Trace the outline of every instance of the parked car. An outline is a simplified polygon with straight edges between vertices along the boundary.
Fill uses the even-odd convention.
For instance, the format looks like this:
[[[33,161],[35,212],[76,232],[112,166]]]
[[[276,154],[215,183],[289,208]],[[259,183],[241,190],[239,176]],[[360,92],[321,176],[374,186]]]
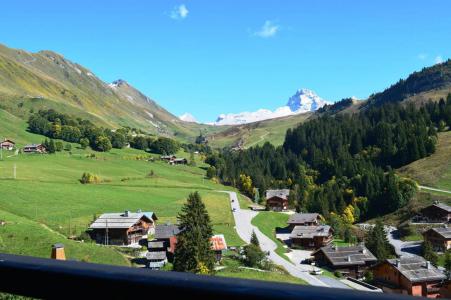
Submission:
[[[310,273],[312,275],[320,275],[324,272],[322,270],[318,268],[314,268]]]
[[[313,261],[312,258],[306,258],[300,261],[302,262],[299,263],[304,264],[310,264],[308,265],[312,264]]]

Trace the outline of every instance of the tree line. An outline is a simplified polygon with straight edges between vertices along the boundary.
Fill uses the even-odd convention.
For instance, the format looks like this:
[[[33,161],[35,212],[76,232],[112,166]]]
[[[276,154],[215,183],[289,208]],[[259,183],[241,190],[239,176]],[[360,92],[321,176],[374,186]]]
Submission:
[[[40,134],[52,139],[58,139],[72,143],[79,143],[82,149],[89,146],[96,151],[106,152],[114,148],[123,148],[128,145],[133,148],[161,154],[170,154],[175,153],[180,149],[181,145],[175,140],[165,137],[157,137],[146,134],[128,127],[125,127],[114,130],[97,126],[89,120],[79,118],[75,118],[67,114],[59,113],[52,109],[47,110],[40,110],[39,112],[31,114],[28,120],[28,129],[30,132]]]
[[[270,188],[291,188],[290,205],[300,211],[319,212],[335,224],[351,223],[392,212],[405,205],[416,192],[416,182],[395,175],[393,169],[434,153],[437,137],[437,131],[447,130],[451,125],[451,94],[446,100],[442,99],[437,102],[430,102],[418,108],[414,106],[388,103],[378,106],[369,107],[357,114],[324,115],[287,131],[283,146],[275,147],[268,143],[240,152],[223,150],[207,157],[206,162],[211,165],[207,172],[207,177],[216,177],[224,183],[235,186],[250,197],[254,197],[257,191],[264,191]]]

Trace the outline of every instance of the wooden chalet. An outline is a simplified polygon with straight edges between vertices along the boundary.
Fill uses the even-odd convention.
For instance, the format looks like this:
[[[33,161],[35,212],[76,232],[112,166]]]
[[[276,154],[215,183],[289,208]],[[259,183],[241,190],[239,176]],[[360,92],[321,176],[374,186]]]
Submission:
[[[266,193],[266,206],[268,210],[276,211],[280,211],[287,210],[288,208],[288,198],[290,191],[289,189],[283,189],[279,190],[267,190]]]
[[[152,212],[148,212],[144,213],[139,211],[135,213],[126,210],[124,213],[109,213],[103,214],[90,225],[89,231],[91,238],[100,244],[113,245],[130,245],[138,243],[141,239],[145,238],[148,234],[153,232],[155,227],[155,223],[157,219],[156,215]]]
[[[422,221],[430,223],[449,223],[451,219],[451,207],[445,204],[439,202],[435,202],[435,203],[422,209],[421,212],[421,217]]]
[[[448,280],[444,282],[440,288],[440,291],[439,291],[441,299],[442,298],[451,299],[451,281],[449,280]]]
[[[6,139],[2,142],[0,142],[0,147],[2,150],[6,150],[10,151],[14,149],[16,144],[12,140]]]
[[[423,232],[424,241],[426,241],[430,242],[432,246],[435,251],[444,252],[447,250],[451,249],[451,228],[446,227],[442,227],[432,228]]]
[[[41,144],[30,144],[25,146],[24,145],[23,152],[26,153],[46,153],[46,147]]]
[[[174,155],[164,155],[159,158],[162,160],[168,161],[168,162],[176,159],[177,157]]]
[[[333,238],[333,231],[330,226],[326,225],[322,225],[320,226],[295,226],[290,235],[291,246],[292,248],[315,249],[321,248],[326,246],[332,242]]]
[[[363,277],[365,272],[369,266],[374,265],[377,261],[376,257],[363,245],[340,247],[333,245],[329,245],[321,248],[312,254],[315,260],[316,265],[320,267],[326,267],[334,271],[338,271],[344,275],[358,279]]]
[[[291,230],[295,228],[293,227],[300,226],[318,226],[321,219],[321,216],[317,213],[296,213],[291,215],[290,216],[287,222]]]
[[[166,250],[165,243],[162,241],[153,240],[153,241],[148,242],[148,252],[146,253],[147,267],[153,269],[161,269],[168,261]]]
[[[160,224],[155,227],[154,241],[149,242],[148,249],[149,251],[153,251],[150,243],[154,242],[159,242],[163,243],[163,248],[169,261],[173,261],[173,254],[174,256],[177,240],[177,236],[180,232],[178,225],[168,224]]]
[[[220,234],[212,236],[210,240],[212,245],[211,248],[215,253],[217,263],[218,261],[219,263],[222,259],[222,257],[223,253],[227,250],[227,246],[226,241],[224,235]]]
[[[418,256],[413,257],[402,257],[398,259],[388,259],[371,267],[375,282],[385,293],[394,293],[405,294],[415,296],[421,296],[431,298],[438,298],[440,294],[440,290],[442,283],[447,277],[429,262]]]
[[[188,160],[185,158],[177,158],[175,159],[174,159],[168,162],[169,164],[174,165],[184,165],[188,164]]]

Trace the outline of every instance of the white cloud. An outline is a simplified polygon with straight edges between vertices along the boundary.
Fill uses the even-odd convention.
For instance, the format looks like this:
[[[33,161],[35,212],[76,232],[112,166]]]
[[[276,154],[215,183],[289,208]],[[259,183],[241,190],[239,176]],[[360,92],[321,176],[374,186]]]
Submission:
[[[279,32],[280,28],[280,26],[271,21],[267,20],[264,24],[260,30],[254,33],[255,35],[264,38],[268,38],[273,37]]]
[[[435,57],[435,63],[438,64],[443,63],[444,61],[443,57],[439,55]]]
[[[421,53],[417,55],[418,59],[423,60],[425,60],[428,56],[429,55],[425,53]]]
[[[178,6],[177,6],[171,11],[170,16],[173,19],[184,19],[188,16],[189,12],[189,11],[185,5],[183,4]]]

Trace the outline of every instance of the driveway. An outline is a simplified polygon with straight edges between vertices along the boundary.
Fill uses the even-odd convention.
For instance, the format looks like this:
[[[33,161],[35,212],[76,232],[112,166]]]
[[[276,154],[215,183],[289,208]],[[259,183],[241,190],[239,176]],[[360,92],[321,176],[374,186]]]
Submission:
[[[340,288],[349,288],[337,280],[330,278],[323,280],[322,276],[317,277],[308,273],[312,270],[312,266],[306,265],[295,265],[278,255],[275,251],[277,247],[276,243],[274,242],[260,231],[257,227],[252,225],[251,221],[258,213],[258,212],[247,210],[241,210],[237,196],[235,192],[224,192],[229,194],[231,202],[231,207],[235,210],[233,213],[235,221],[237,234],[246,242],[249,243],[253,231],[255,232],[259,240],[261,249],[266,252],[269,252],[269,258],[274,264],[279,265],[286,269],[289,274],[293,276],[304,280],[310,285],[326,287],[332,287],[330,280],[337,281],[337,287],[340,283]]]
[[[392,226],[386,226],[385,228],[386,230],[387,238],[389,242],[394,248],[397,256],[401,257],[411,257],[420,255],[421,249],[421,242],[419,241],[406,242],[399,239],[397,231],[397,228]]]

